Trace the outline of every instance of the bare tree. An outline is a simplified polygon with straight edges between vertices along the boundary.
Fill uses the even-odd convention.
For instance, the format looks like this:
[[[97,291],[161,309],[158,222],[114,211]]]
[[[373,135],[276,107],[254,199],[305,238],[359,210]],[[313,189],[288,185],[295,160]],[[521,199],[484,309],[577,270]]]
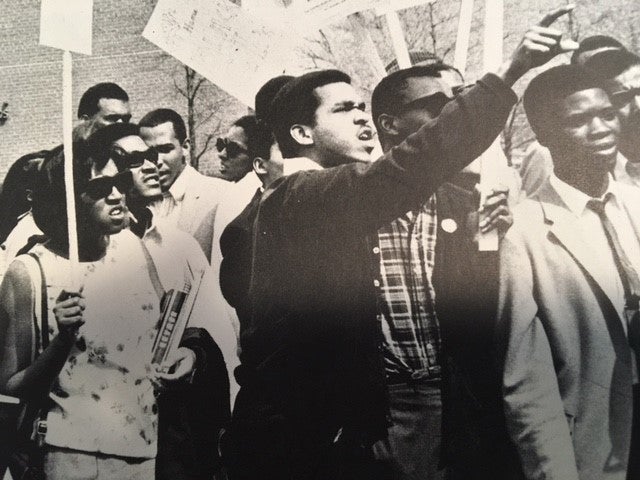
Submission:
[[[186,65],[182,65],[181,70],[183,74],[181,81],[177,80],[178,75],[174,76],[174,87],[179,94],[187,100],[187,133],[191,143],[190,156],[190,163],[198,171],[201,157],[212,148],[212,141],[217,135],[222,124],[221,113],[223,109],[219,102],[213,102],[204,92],[204,87],[214,87],[205,78]],[[207,124],[208,133],[202,133],[202,127]]]

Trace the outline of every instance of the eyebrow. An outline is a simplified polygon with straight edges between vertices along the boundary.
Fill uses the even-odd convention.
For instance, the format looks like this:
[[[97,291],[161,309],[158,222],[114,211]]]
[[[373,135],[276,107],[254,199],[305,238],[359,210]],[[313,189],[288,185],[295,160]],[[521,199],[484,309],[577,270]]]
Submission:
[[[334,104],[333,109],[346,108],[362,108],[362,109],[366,108],[366,103],[363,101],[358,102],[350,100],[351,101],[345,101]]]

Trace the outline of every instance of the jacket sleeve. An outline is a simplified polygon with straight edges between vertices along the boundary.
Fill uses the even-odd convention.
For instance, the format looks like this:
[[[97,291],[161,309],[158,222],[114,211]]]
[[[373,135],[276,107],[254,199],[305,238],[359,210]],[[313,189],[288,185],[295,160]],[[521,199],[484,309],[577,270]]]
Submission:
[[[579,480],[570,430],[560,393],[550,345],[534,296],[534,282],[532,266],[522,241],[512,229],[502,243],[500,254],[500,288],[498,314],[498,344],[504,346],[503,395],[506,421],[509,433],[518,450],[527,479],[563,480]]]
[[[366,229],[378,228],[417,206],[431,196],[440,185],[485,151],[499,134],[516,99],[515,94],[496,76],[487,74],[477,84],[448,104],[437,118],[426,124],[400,144],[372,163],[354,163],[319,171],[303,172],[289,181],[288,197],[284,199],[291,212],[302,206],[302,213],[324,211],[333,222],[341,222]]]

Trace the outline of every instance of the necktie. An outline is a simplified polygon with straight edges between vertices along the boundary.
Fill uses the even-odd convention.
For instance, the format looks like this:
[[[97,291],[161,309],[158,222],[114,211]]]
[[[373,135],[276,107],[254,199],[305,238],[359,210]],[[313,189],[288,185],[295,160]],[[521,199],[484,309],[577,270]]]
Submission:
[[[638,303],[640,291],[640,279],[636,271],[629,260],[621,245],[615,228],[606,214],[605,209],[606,202],[613,196],[610,192],[605,195],[604,200],[590,199],[587,203],[587,207],[596,213],[600,219],[608,242],[623,286],[625,301],[625,311],[630,344],[635,348],[640,346],[640,320],[638,312]]]

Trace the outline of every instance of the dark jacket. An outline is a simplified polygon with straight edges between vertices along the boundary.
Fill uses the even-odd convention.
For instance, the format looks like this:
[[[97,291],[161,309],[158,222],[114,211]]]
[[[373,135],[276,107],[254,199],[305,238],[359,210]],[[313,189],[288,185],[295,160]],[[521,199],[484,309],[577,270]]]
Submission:
[[[437,300],[436,307],[441,332],[442,348],[443,462],[456,474],[453,478],[514,478],[514,472],[519,473],[519,464],[515,450],[508,437],[503,415],[500,370],[496,360],[496,349],[494,338],[499,276],[497,252],[480,252],[473,240],[478,221],[469,222],[469,215],[477,210],[478,202],[474,193],[451,183],[446,183],[437,190],[438,227],[433,282]],[[443,229],[443,220],[455,221],[456,228],[452,229],[449,221],[447,230]]]
[[[221,351],[205,329],[197,328],[186,328],[180,345],[192,349],[196,354],[196,370],[191,384],[186,382],[166,390],[158,398],[159,418],[158,451],[156,459],[156,480],[210,480],[213,474],[220,466],[217,444],[220,430],[227,427],[230,419],[229,390],[229,381],[225,364]]]
[[[255,223],[253,264],[250,294],[253,304],[253,315],[241,338],[240,391],[234,412],[234,425],[247,433],[263,427],[282,440],[286,453],[283,461],[303,463],[318,456],[323,446],[331,445],[340,428],[367,444],[385,436],[387,407],[385,379],[380,356],[381,333],[376,318],[375,290],[369,265],[366,237],[405,212],[415,208],[435,191],[437,187],[484,151],[499,133],[515,100],[515,95],[495,76],[489,75],[444,108],[443,114],[372,164],[349,164],[324,170],[300,172],[278,180],[263,196]],[[248,446],[253,438],[235,438],[246,451],[261,451],[269,446]]]
[[[259,189],[249,203],[239,215],[227,225],[220,238],[220,247],[223,258],[220,268],[220,288],[225,299],[236,311],[240,324],[240,329],[250,321],[251,312],[250,303],[248,295],[251,272],[252,246],[252,229],[262,193]]]

